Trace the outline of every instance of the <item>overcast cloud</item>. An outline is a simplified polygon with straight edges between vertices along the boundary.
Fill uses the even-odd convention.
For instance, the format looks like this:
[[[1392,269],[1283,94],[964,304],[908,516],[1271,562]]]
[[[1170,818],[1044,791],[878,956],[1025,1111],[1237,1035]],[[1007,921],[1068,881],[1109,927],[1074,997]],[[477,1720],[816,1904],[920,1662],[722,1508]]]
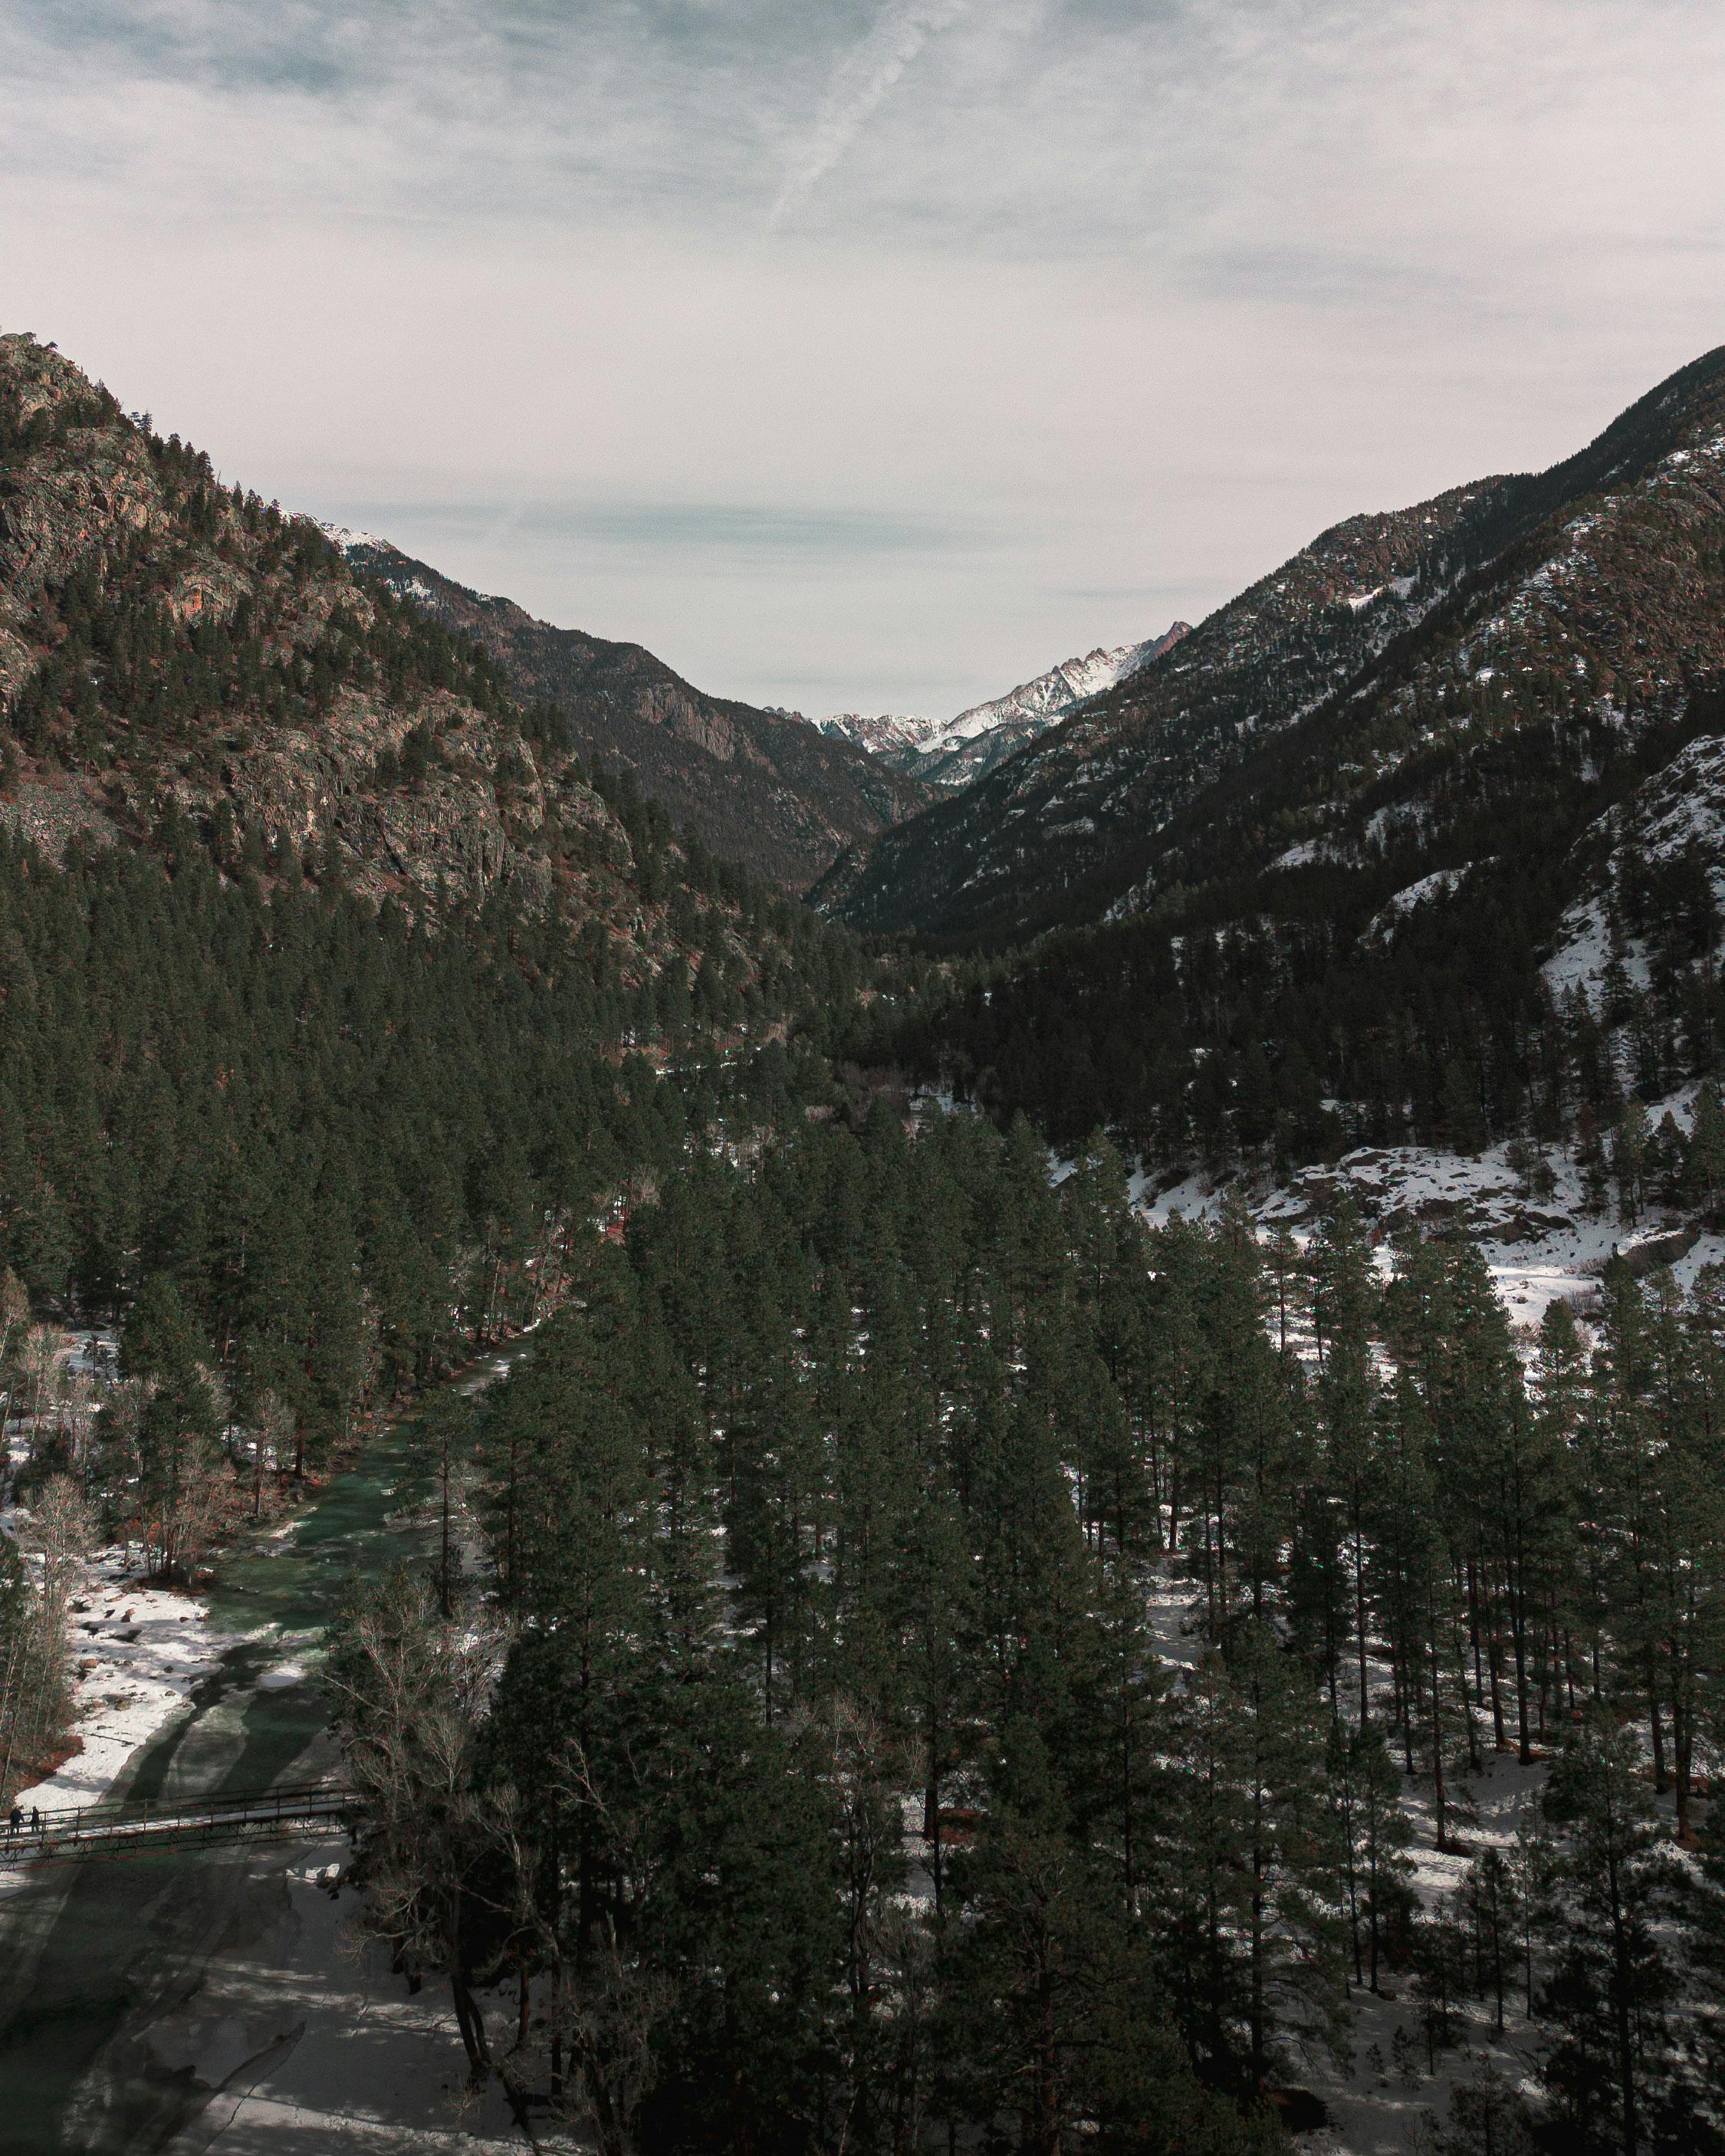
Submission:
[[[1072,653],[1194,618],[1338,517],[1568,453],[1664,373],[1725,338],[1725,11],[1704,0],[13,0],[0,20],[0,325],[53,337],[123,398],[209,449],[224,472],[319,516],[365,526],[555,620],[644,641],[706,688],[802,707],[955,711]]]

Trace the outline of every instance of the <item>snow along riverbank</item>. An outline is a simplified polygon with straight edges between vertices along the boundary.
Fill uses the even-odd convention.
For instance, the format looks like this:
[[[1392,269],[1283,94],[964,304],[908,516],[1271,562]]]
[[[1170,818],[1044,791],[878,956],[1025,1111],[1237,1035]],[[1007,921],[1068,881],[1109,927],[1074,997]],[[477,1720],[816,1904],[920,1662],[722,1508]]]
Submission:
[[[352,1928],[359,1897],[336,1885],[341,1863],[327,1844],[302,1845],[289,1853],[276,1919],[244,1956],[227,1958],[182,2011],[153,2025],[147,2038],[152,2061],[214,2091],[196,2122],[171,2143],[167,2156],[517,2156],[526,2145],[497,2085],[475,2097],[465,2089],[466,2058],[455,2038],[446,1986],[429,1983],[416,1994],[390,1969],[387,1949],[360,1943]],[[547,2152],[568,2144],[542,2137]]]
[[[198,1684],[241,1635],[210,1629],[208,1606],[184,1594],[148,1584],[136,1568],[136,1545],[105,1549],[81,1565],[80,1584],[72,1599],[69,1636],[79,1674],[74,1699],[74,1752],[46,1779],[20,1792],[16,1800],[26,1811],[63,1812],[104,1799],[134,1754],[185,1709]]]
[[[149,1581],[137,1543],[102,1548],[74,1563],[66,1633],[74,1678],[71,1752],[51,1774],[18,1791],[15,1800],[25,1811],[63,1812],[103,1800],[136,1753],[167,1726],[239,1635],[210,1630],[208,1605],[196,1597]],[[45,1329],[54,1365],[36,1413],[8,1419],[5,1450],[8,1482],[27,1467],[41,1433],[58,1433],[93,1414],[112,1377],[117,1342],[111,1328],[80,1328],[54,1336]],[[28,1553],[31,1508],[11,1501],[0,1508],[0,1530],[19,1541],[33,1568],[41,1562]]]
[[[135,1753],[186,1710],[199,1683],[213,1674],[227,1650],[258,1634],[211,1630],[209,1605],[195,1595],[147,1580],[137,1543],[105,1548],[80,1563],[71,1603],[69,1642],[76,1675],[72,1739],[77,1748],[52,1773],[17,1794],[24,1811],[61,1812],[106,1799]],[[87,1332],[65,1334],[60,1357],[69,1369],[103,1375],[115,1350],[111,1335]],[[455,1381],[459,1393],[470,1397],[507,1370],[511,1356],[492,1353]],[[274,1553],[285,1548],[304,1516],[295,1512],[261,1536],[248,1529],[258,1548]],[[14,1475],[28,1463],[31,1440],[27,1419],[19,1417],[8,1432],[9,1469]],[[265,1692],[302,1681],[303,1666],[289,1659],[256,1681]],[[28,1507],[8,1505],[0,1512],[0,1531],[28,1540]]]

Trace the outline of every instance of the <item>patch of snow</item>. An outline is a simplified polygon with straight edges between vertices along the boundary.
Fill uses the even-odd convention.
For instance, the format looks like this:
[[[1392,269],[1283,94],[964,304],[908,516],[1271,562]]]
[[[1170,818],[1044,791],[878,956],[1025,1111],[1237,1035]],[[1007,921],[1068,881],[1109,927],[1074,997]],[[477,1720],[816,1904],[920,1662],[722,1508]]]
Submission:
[[[346,556],[362,550],[393,551],[390,542],[363,530],[319,521],[318,527]]]
[[[49,1812],[72,1810],[101,1800],[133,1753],[183,1710],[198,1685],[239,1635],[210,1631],[206,1605],[182,1594],[147,1584],[132,1567],[135,1547],[110,1547],[85,1563],[74,1599],[70,1642],[79,1675],[74,1697],[75,1732],[82,1748],[45,1779],[18,1793],[18,1804]]]
[[[1323,839],[1312,839],[1298,842],[1287,849],[1269,864],[1272,870],[1293,869],[1315,863],[1332,857],[1332,849],[1329,841]]]
[[[1460,867],[1434,871],[1394,894],[1371,921],[1363,932],[1365,938],[1380,937],[1421,904],[1452,895],[1477,864],[1466,864]]]
[[[1563,917],[1558,948],[1542,968],[1542,974],[1553,997],[1560,997],[1576,987],[1596,1009],[1602,995],[1603,979],[1610,956],[1610,942],[1602,904],[1594,898],[1573,909]]]

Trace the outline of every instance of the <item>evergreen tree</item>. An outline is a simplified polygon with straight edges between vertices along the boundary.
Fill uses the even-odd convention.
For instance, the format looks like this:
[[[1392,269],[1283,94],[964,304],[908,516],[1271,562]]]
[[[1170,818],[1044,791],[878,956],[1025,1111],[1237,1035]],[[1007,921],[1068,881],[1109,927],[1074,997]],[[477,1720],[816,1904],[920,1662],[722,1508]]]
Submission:
[[[1719,2144],[1702,2107],[1692,2032],[1680,2013],[1682,1974],[1661,1928],[1681,1922],[1686,1879],[1661,1835],[1642,1781],[1633,1732],[1600,1728],[1586,1733],[1558,1760],[1543,1802],[1547,1820],[1565,1836],[1542,1920],[1551,1969],[1538,2003],[1553,2037],[1540,2066],[1541,2081],[1553,2117],[1576,2149],[1643,2156],[1648,2152],[1700,2151]]]

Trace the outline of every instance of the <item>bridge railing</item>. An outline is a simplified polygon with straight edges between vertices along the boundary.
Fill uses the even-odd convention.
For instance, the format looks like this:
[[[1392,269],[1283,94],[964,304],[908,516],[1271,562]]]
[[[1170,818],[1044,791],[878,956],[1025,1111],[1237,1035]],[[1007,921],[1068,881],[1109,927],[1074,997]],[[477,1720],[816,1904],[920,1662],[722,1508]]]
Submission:
[[[33,1827],[27,1816],[20,1827],[0,1815],[0,1868],[83,1856],[110,1855],[219,1840],[292,1825],[340,1825],[359,1807],[356,1793],[337,1784],[320,1784],[295,1788],[227,1793],[200,1798],[183,1797],[105,1800],[85,1807],[43,1813]]]

